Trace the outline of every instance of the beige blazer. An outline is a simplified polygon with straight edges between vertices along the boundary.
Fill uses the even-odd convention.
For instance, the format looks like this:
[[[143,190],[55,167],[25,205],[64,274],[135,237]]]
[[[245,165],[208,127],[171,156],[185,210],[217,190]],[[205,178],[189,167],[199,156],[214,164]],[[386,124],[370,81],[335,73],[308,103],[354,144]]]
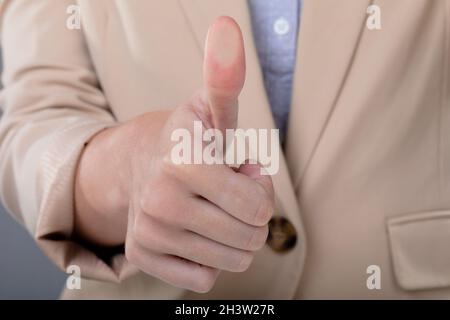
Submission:
[[[298,238],[295,247],[287,252],[277,253],[268,246],[258,253],[251,268],[244,273],[222,273],[214,289],[208,294],[198,295],[175,288],[142,273],[133,273],[123,254],[102,260],[92,251],[72,241],[74,173],[81,150],[92,135],[105,127],[149,111],[177,106],[202,85],[202,49],[208,25],[218,15],[230,15],[238,21],[244,33],[248,66],[247,81],[240,100],[240,126],[246,128],[273,128],[273,123],[252,35],[246,0],[209,1],[205,0],[81,0],[82,30],[66,29],[66,9],[74,0],[3,0],[1,32],[5,66],[1,102],[4,112],[0,125],[0,192],[2,201],[14,217],[28,229],[44,252],[64,271],[69,265],[79,265],[83,278],[81,290],[64,290],[63,298],[369,298],[450,298],[450,0],[305,0],[302,14],[293,99],[285,152],[281,158],[280,171],[274,178],[277,200],[276,215],[286,217],[294,225]],[[367,7],[373,2],[381,8],[382,30],[370,30],[366,27]],[[367,268],[373,265],[381,267],[381,289],[369,290]]]

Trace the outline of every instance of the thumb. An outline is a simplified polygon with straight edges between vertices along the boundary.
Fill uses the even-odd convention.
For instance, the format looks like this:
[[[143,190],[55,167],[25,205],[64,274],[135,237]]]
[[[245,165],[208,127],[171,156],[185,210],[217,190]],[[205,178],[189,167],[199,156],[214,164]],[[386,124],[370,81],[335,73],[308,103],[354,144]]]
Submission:
[[[241,31],[238,25],[232,18],[223,16],[216,19],[210,27],[206,41],[204,64],[203,70],[204,76],[204,90],[206,106],[210,110],[205,110],[210,116],[210,120],[212,125],[223,132],[228,128],[233,129],[237,127],[238,107],[238,97],[244,84],[245,78],[245,55],[243,39]]]

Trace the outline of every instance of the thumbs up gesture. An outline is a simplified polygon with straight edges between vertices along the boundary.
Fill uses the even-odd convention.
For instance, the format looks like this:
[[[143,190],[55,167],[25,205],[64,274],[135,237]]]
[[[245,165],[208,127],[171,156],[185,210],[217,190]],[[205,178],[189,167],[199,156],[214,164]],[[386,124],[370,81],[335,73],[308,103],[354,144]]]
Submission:
[[[120,126],[104,131],[95,138],[85,152],[80,164],[77,192],[78,232],[92,241],[106,245],[125,243],[126,258],[140,270],[175,286],[199,292],[207,292],[212,288],[220,271],[243,272],[249,268],[255,252],[264,246],[268,233],[268,223],[273,213],[274,193],[270,176],[260,175],[260,165],[243,164],[236,171],[225,164],[174,164],[171,160],[170,153],[174,143],[170,139],[172,131],[182,128],[192,131],[194,121],[201,121],[204,127],[222,131],[236,128],[238,115],[238,98],[245,81],[245,56],[242,34],[236,22],[229,17],[220,17],[211,25],[206,41],[203,71],[205,85],[188,102],[170,111],[150,112]],[[98,160],[112,145],[121,145],[119,164],[114,166],[107,161],[97,166],[91,164]],[[104,222],[100,233],[92,227],[92,214],[88,217],[89,212],[103,212]],[[118,165],[124,168],[110,177],[112,173],[102,175],[98,168],[114,170]],[[109,196],[97,191],[100,183],[110,187]]]

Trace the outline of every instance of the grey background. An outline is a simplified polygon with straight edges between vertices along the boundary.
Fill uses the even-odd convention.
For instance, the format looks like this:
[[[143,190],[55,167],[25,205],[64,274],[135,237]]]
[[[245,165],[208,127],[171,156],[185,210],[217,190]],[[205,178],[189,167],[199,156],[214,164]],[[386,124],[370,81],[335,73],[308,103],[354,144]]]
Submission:
[[[66,279],[66,275],[58,270],[43,254],[36,245],[31,237],[24,228],[15,222],[0,205],[0,299],[57,299]],[[1,73],[1,49],[0,51],[0,75]]]

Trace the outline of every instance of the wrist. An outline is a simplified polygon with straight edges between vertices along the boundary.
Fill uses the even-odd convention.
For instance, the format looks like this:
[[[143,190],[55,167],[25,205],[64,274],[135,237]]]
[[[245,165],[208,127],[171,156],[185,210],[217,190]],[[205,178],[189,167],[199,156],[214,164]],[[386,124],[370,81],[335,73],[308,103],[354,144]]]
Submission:
[[[119,132],[121,125],[117,125],[103,130],[93,136],[81,154],[77,170],[75,182],[75,232],[77,236],[97,245],[112,246],[123,244],[125,238],[128,207],[128,191],[124,171],[127,167],[125,158],[126,152],[122,149],[126,147],[120,140]]]

